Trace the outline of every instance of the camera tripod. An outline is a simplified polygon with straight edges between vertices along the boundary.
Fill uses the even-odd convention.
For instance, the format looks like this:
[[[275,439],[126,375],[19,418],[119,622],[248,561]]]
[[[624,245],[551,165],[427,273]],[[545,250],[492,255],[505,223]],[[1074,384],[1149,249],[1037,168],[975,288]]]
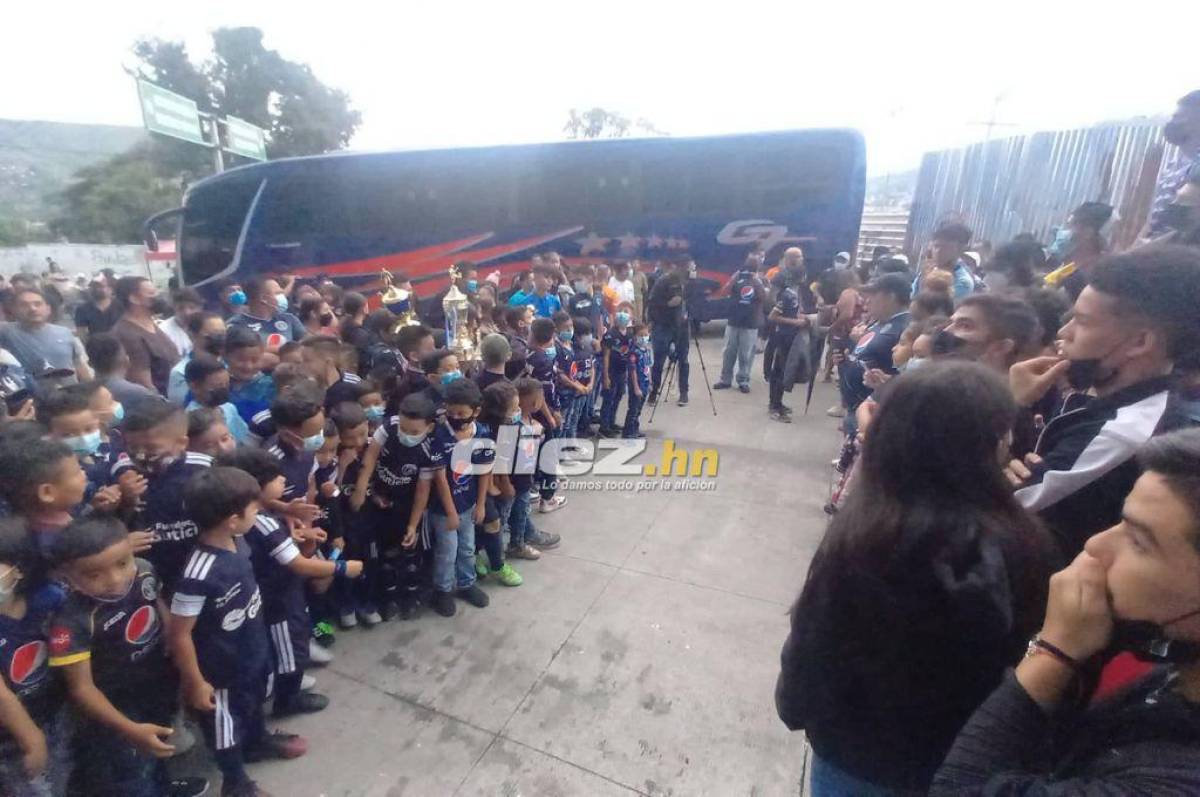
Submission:
[[[667,355],[668,359],[662,376],[661,393],[653,405],[647,423],[652,424],[658,406],[666,400],[670,393],[672,383],[676,375],[678,356],[672,343]],[[697,352],[703,379],[707,390],[714,417],[717,412],[710,382],[707,375],[706,367],[698,337],[693,336],[692,340]]]

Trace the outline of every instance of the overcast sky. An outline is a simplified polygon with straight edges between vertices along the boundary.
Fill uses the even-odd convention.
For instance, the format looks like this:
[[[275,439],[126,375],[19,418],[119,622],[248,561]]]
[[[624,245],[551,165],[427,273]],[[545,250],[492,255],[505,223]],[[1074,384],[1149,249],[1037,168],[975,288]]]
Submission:
[[[1063,0],[856,2],[852,0],[742,0],[718,3],[611,0],[604,2],[324,2],[242,0],[17,3],[6,11],[6,35],[0,50],[0,117],[136,125],[142,123],[133,85],[120,66],[132,62],[129,46],[141,35],[185,40],[196,59],[205,55],[212,28],[252,24],[265,30],[266,44],[291,59],[308,62],[323,81],[348,91],[364,119],[353,148],[378,149],[559,140],[568,108],[598,105],[651,121],[674,136],[822,126],[852,126],[864,131],[872,173],[912,168],[922,152],[982,139],[989,117],[1015,126],[994,128],[993,136],[1169,112],[1179,96],[1200,86],[1194,53],[1172,26],[1190,30],[1197,14],[1194,0],[1146,0],[1109,11],[1101,4]]]

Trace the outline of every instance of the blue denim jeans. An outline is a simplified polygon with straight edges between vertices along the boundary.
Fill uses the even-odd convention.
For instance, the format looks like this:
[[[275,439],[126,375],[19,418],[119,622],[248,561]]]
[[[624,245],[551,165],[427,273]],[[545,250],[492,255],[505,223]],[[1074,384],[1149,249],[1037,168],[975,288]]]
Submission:
[[[738,385],[748,385],[750,381],[750,373],[754,356],[758,329],[737,327],[727,324],[725,328],[724,344],[720,382],[724,384],[732,384],[735,362],[737,366],[736,381]]]
[[[686,322],[681,322],[677,328],[656,328],[650,333],[653,350],[652,381],[652,391],[657,394],[663,387],[661,383],[664,368],[668,362],[668,357],[676,363],[679,394],[687,394],[689,386],[689,329]],[[674,344],[674,354],[670,354],[672,344]]]
[[[475,564],[475,527],[471,507],[459,514],[459,525],[455,528],[449,527],[447,516],[439,513],[430,513],[433,528],[434,542],[433,546],[434,552],[433,583],[435,589],[442,592],[448,592],[458,589],[465,589],[473,585],[476,579]]]
[[[578,394],[565,399],[563,403],[563,421],[561,437],[565,438],[586,437],[586,428],[581,433],[580,426],[587,424],[583,414],[590,396]]]
[[[528,489],[518,486],[509,513],[508,524],[510,537],[509,546],[518,547],[526,544],[532,525],[530,521],[530,501]]]
[[[907,793],[880,786],[859,778],[835,766],[814,753],[812,760],[811,782],[809,793],[814,797],[898,797]]]

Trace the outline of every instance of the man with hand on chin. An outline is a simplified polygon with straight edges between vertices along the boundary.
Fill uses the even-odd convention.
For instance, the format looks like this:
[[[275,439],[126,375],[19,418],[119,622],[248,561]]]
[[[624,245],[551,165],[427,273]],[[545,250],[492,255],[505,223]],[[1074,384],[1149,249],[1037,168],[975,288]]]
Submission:
[[[1144,472],[1125,501],[1120,523],[1092,537],[1071,565],[1051,578],[1046,616],[1041,632],[1031,640],[1026,657],[966,723],[935,779],[930,794],[1035,794],[1039,795],[1200,794],[1200,430],[1192,429],[1153,438],[1137,455]],[[1127,651],[1159,666],[1119,693],[1086,702],[1079,677],[1085,662]]]
[[[1200,252],[1190,248],[1147,247],[1101,260],[1093,269],[1091,282],[1078,296],[1070,319],[1059,332],[1060,357],[1040,357],[1013,365],[1009,380],[1018,404],[1029,409],[1062,377],[1075,389],[1046,423],[1033,453],[1011,462],[1007,471],[1021,505],[1039,514],[1055,534],[1067,558],[1077,555],[1091,535],[1118,522],[1122,502],[1141,472],[1134,458],[1137,448],[1156,434],[1189,425],[1174,393],[1176,361],[1192,353],[1200,336]]]

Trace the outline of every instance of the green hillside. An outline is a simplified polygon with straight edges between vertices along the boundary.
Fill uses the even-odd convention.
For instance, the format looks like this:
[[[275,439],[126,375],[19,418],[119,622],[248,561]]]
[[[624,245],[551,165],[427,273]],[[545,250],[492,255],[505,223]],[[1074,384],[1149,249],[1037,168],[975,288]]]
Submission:
[[[27,222],[46,222],[52,213],[51,199],[64,188],[75,171],[126,150],[148,137],[142,128],[130,127],[0,119],[0,220]]]

